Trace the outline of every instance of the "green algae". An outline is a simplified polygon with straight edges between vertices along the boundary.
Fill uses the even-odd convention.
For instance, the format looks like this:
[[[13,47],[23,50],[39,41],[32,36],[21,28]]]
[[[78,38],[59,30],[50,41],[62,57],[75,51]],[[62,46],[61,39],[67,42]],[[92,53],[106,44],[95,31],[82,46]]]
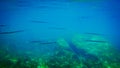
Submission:
[[[71,41],[78,49],[82,49],[85,50],[86,54],[84,55],[76,55],[73,51],[69,49],[69,42],[68,42],[63,38],[58,39],[56,44],[53,44],[57,46],[51,56],[51,54],[50,52],[46,53],[45,54],[41,56],[41,55],[36,57],[30,56],[33,53],[28,51],[24,54],[27,54],[27,56],[17,56],[10,53],[5,50],[5,52],[2,48],[0,51],[0,68],[120,68],[120,54],[118,50],[114,47],[113,46],[109,41],[102,36],[95,35],[79,34],[73,37]],[[97,42],[92,42],[84,41],[88,39],[90,40],[94,40],[107,41],[103,43]],[[10,48],[6,49],[9,50],[9,49]]]
[[[102,38],[101,40],[101,37],[96,37],[96,34],[94,38],[94,35],[90,36],[92,35],[87,36],[87,38],[86,37],[85,35],[78,35],[72,38],[74,39],[72,40],[73,44],[77,46],[77,48],[81,48],[85,50],[87,52],[94,55],[98,56],[99,55],[100,56],[101,54],[101,56],[107,53],[109,53],[110,49],[111,51],[112,45],[108,42],[107,42],[108,41]],[[107,41],[103,43],[104,42],[96,42],[96,40],[100,41],[104,40],[105,41]],[[86,38],[88,40],[93,40],[88,42],[87,40],[86,42]],[[100,38],[100,39],[99,40],[99,38]],[[95,42],[94,43],[94,41],[95,41]]]
[[[64,38],[61,38],[57,40],[57,44],[62,47],[67,48],[69,48],[69,45]]]

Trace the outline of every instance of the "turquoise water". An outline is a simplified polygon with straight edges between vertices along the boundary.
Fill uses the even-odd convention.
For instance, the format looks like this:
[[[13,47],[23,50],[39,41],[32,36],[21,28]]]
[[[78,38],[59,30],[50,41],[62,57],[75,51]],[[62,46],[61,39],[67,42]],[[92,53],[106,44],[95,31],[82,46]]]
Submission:
[[[118,68],[120,67],[119,60],[120,60],[119,55],[120,57],[119,50],[119,37],[120,39],[119,33],[119,8],[119,2],[117,1],[97,1],[87,1],[70,0],[63,1],[65,0],[56,0],[58,1],[52,0],[53,1],[47,0],[16,0],[18,1],[11,0],[13,1],[5,0],[6,1],[1,0],[0,3],[0,36],[0,68],[8,68],[7,65],[11,68]]]

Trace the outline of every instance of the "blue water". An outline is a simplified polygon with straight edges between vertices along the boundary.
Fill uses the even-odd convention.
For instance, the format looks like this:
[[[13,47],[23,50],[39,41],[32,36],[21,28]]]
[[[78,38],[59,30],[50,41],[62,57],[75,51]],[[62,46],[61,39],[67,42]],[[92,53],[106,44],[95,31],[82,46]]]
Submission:
[[[13,48],[12,54],[13,53],[18,50],[18,51],[23,52],[27,51],[31,51],[34,53],[36,53],[35,56],[45,51],[45,49],[44,48],[42,52],[42,47],[46,47],[44,46],[37,46],[36,43],[31,43],[31,41],[47,41],[54,42],[59,38],[65,38],[66,40],[70,40],[75,34],[92,33],[94,33],[103,34],[114,46],[119,47],[120,47],[119,43],[120,33],[120,23],[119,25],[120,19],[120,13],[119,15],[120,8],[119,4],[120,2],[113,0],[115,1],[95,1],[89,2],[81,1],[83,2],[75,1],[70,0],[72,1],[56,0],[58,1],[52,0],[53,1],[47,0],[16,0],[18,1],[10,0],[12,1],[6,0],[1,0],[0,3],[0,43],[5,45],[9,45],[9,47]],[[51,45],[47,48],[51,48],[49,49],[46,48],[46,52],[49,51],[53,52],[56,46]],[[78,51],[73,48],[76,53]],[[37,47],[37,51],[36,49]]]

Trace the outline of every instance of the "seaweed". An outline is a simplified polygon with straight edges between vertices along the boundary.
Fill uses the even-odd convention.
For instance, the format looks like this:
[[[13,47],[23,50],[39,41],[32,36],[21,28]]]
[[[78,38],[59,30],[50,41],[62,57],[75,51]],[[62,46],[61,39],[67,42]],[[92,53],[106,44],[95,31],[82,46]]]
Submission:
[[[6,47],[8,46],[6,45],[2,47],[1,45],[0,52],[0,68],[120,68],[120,55],[119,51],[110,44],[106,42],[107,43],[93,43],[82,41],[76,41],[75,37],[74,40],[75,41],[71,43],[66,41],[62,38],[63,39],[58,39],[56,43],[51,45],[55,45],[56,47],[52,55],[48,55],[52,53],[50,52],[49,52],[43,55],[45,56],[41,56],[41,53],[39,56],[35,57],[34,57],[30,55],[20,55],[17,51],[17,56],[16,53],[12,54],[9,51],[10,48]],[[81,40],[80,36],[79,38],[79,39]],[[5,49],[6,48],[8,49]]]

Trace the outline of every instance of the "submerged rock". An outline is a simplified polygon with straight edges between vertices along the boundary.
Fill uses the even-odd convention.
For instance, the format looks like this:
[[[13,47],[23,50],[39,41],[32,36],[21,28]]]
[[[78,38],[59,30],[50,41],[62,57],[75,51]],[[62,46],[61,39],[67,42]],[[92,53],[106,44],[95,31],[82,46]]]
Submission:
[[[87,35],[77,35],[73,37],[72,42],[75,46],[76,45],[77,48],[85,50],[87,53],[92,54],[96,56],[106,56],[104,55],[108,56],[105,54],[109,54],[110,56],[111,51],[113,46],[105,39],[104,38],[104,37],[97,35],[89,35],[85,34]]]

